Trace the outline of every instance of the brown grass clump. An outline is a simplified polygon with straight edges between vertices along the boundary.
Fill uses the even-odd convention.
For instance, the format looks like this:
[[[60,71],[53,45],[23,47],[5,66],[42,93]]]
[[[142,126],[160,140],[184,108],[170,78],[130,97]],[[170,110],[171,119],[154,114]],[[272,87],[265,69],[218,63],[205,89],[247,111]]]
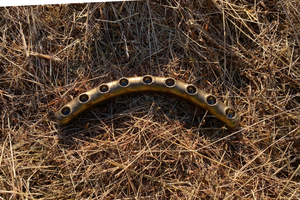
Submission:
[[[262,1],[245,0],[147,1],[102,3],[0,8],[0,195],[1,199],[238,199],[300,199],[300,76],[300,2],[295,0]],[[230,130],[208,113],[174,97],[157,94],[142,94],[130,95],[115,99],[86,112],[68,126],[60,126],[53,117],[54,112],[77,95],[102,83],[125,77],[142,76],[146,74],[157,76],[169,76],[188,83],[192,83],[206,91],[214,94],[228,105],[235,107],[242,116],[241,124],[235,130]]]

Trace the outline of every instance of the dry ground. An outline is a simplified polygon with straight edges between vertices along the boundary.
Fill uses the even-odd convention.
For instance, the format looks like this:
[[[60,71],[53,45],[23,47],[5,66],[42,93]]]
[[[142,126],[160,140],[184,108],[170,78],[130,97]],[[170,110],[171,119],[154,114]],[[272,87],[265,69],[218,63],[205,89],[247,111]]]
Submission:
[[[0,191],[1,199],[277,199],[300,199],[300,36],[300,3],[296,0],[188,0],[147,1],[0,8]],[[231,131],[208,113],[189,104],[174,97],[161,94],[137,94],[120,97],[86,112],[68,126],[60,126],[55,120],[53,113],[77,95],[102,83],[125,77],[142,76],[146,74],[157,76],[169,76],[188,83],[192,83],[206,91],[214,94],[228,105],[236,108],[242,117],[240,125]]]

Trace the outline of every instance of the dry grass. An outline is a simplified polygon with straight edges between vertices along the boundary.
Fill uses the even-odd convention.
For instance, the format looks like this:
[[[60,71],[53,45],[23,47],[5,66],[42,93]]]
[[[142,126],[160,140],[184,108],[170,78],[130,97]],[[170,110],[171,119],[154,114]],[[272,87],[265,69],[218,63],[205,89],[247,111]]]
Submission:
[[[262,1],[258,0],[223,0],[147,1],[127,2],[0,8],[0,193],[1,199],[194,199],[300,199],[300,194],[300,30],[300,2],[295,0]],[[227,104],[236,108],[242,116],[240,126],[233,130],[227,130],[222,123],[207,113],[173,97],[156,94],[140,94],[124,96],[88,111],[72,124],[64,127],[57,124],[53,116],[54,112],[77,95],[102,83],[125,77],[141,76],[147,74],[158,76],[170,76],[188,83],[193,83],[204,90],[214,94]]]

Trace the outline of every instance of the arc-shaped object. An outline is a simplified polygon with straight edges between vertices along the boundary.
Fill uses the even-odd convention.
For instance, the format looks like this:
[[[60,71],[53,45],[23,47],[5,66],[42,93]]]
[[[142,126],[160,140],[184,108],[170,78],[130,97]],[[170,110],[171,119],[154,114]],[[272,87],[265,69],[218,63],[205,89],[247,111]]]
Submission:
[[[56,117],[61,124],[67,124],[81,113],[90,108],[109,99],[117,97],[125,94],[143,92],[159,92],[176,95],[207,110],[214,115],[220,120],[226,123],[228,127],[235,127],[239,123],[240,117],[234,110],[228,107],[213,95],[199,89],[193,85],[184,83],[184,82],[176,80],[172,78],[156,77],[147,75],[142,77],[122,78],[116,81],[103,84],[91,90],[81,94],[68,103],[55,113]]]

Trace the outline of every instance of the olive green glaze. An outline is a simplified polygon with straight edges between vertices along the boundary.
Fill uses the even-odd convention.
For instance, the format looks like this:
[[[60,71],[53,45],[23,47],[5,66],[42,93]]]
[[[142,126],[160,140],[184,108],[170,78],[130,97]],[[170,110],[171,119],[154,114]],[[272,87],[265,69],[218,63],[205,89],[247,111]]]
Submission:
[[[239,123],[240,117],[234,110],[228,107],[214,96],[205,92],[194,86],[171,78],[156,77],[148,75],[143,77],[123,78],[116,81],[100,85],[101,86],[95,88],[80,95],[64,106],[54,114],[61,124],[66,124],[77,117],[82,112],[96,105],[113,98],[126,94],[142,92],[158,92],[170,94],[177,96],[197,105],[207,110],[214,115],[220,120],[226,123],[228,127],[235,127]]]

